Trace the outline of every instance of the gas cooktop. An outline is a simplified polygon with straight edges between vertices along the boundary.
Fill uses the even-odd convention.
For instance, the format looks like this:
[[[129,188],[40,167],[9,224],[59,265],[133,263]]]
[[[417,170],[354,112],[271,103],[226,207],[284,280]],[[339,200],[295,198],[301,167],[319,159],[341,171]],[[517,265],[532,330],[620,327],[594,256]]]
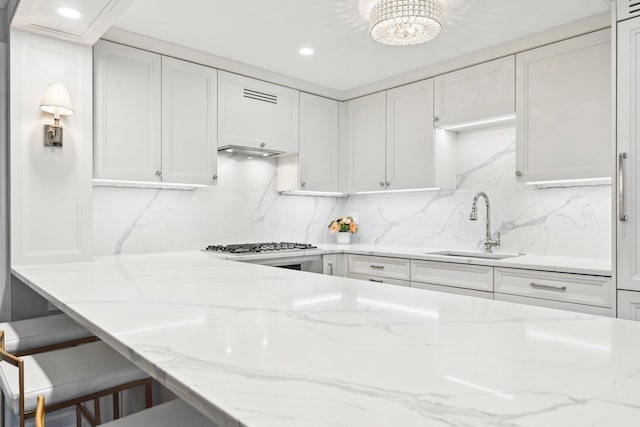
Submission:
[[[278,242],[269,242],[267,243],[253,243],[241,244],[219,245],[209,245],[204,250],[208,251],[235,254],[258,253],[268,253],[282,251],[302,251],[310,249],[316,249],[316,246],[306,243]]]

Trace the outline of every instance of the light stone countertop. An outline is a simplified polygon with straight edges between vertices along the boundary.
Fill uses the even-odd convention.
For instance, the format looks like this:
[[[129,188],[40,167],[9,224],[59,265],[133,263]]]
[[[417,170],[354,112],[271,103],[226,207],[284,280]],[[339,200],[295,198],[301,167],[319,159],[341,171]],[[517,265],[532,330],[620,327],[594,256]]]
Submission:
[[[14,267],[13,272],[24,282],[222,426],[274,427],[341,426],[570,426],[636,425],[640,414],[640,323],[603,317],[387,285],[372,286],[360,281],[222,260],[201,251],[176,253],[109,256],[85,263]]]
[[[438,255],[432,253],[452,249],[450,248],[423,248],[356,244],[352,245],[323,244],[318,246],[318,250],[309,250],[294,252],[279,252],[264,254],[248,254],[238,255],[219,253],[214,254],[219,258],[240,261],[249,261],[263,259],[272,259],[292,257],[316,256],[335,253],[394,257],[433,261],[525,269],[579,274],[605,276],[610,277],[612,273],[612,264],[610,259],[574,257],[546,255],[530,255],[526,254],[511,258],[501,259],[485,259],[468,257]]]

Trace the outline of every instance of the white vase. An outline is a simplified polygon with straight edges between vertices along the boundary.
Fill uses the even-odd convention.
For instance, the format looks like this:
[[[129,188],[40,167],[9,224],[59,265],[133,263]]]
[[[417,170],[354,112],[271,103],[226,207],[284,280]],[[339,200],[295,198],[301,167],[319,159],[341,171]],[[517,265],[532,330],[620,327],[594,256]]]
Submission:
[[[350,244],[350,239],[351,233],[349,232],[338,232],[337,235],[337,243],[340,244]]]

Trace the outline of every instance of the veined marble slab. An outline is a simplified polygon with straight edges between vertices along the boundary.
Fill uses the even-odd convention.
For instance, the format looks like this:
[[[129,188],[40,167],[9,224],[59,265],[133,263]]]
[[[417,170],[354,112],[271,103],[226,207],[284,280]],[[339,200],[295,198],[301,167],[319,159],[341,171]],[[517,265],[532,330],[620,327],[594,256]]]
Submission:
[[[226,261],[198,251],[194,252],[102,257],[87,263],[16,267],[12,270],[27,284],[194,406],[223,426],[273,427],[342,426],[571,426],[635,425],[640,416],[640,323],[408,288],[370,284],[355,280]]]

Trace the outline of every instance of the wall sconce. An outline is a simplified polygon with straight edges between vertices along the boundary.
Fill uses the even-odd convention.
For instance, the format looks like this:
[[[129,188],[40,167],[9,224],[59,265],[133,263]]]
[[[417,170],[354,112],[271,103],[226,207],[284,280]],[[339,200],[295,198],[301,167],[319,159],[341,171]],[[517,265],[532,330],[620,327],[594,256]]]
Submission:
[[[63,129],[60,125],[60,115],[70,115],[74,114],[73,108],[67,88],[59,83],[49,85],[41,102],[40,109],[43,111],[54,115],[54,125],[44,124],[44,146],[50,146],[61,147],[63,144]]]

